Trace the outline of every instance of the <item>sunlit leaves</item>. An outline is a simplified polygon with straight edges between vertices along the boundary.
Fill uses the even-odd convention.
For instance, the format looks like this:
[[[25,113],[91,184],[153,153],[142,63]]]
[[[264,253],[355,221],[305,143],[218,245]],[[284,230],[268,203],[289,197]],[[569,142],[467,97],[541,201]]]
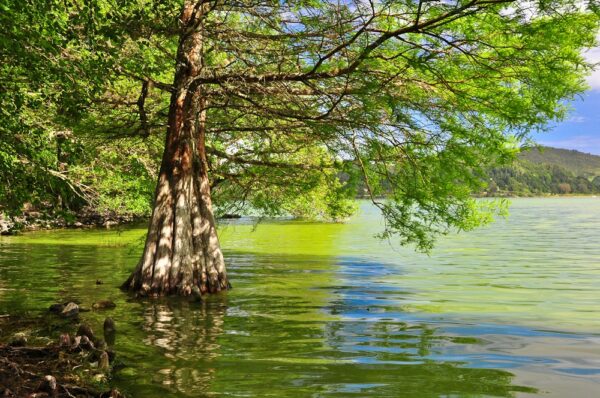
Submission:
[[[490,220],[490,215],[502,213],[497,207],[476,205],[470,196],[488,183],[483,179],[489,166],[513,159],[523,138],[566,116],[564,102],[585,90],[585,75],[590,69],[581,55],[582,49],[593,46],[599,17],[574,0],[533,2],[419,1],[335,2],[310,0],[289,2],[210,2],[197,27],[203,32],[197,79],[188,88],[206,101],[210,175],[216,204],[223,209],[251,208],[266,215],[290,214],[333,219],[343,218],[349,211],[348,201],[357,189],[378,203],[388,222],[383,237],[399,236],[400,240],[428,251],[437,234],[473,228]],[[24,91],[11,102],[33,121],[48,108],[54,126],[69,126],[80,139],[125,137],[159,141],[165,129],[171,82],[177,66],[174,59],[182,32],[177,16],[183,1],[99,1],[43,2],[34,10],[25,2],[5,2],[12,15],[0,43],[11,70],[3,69],[3,76],[20,76],[27,82],[13,81]],[[138,186],[126,176],[119,180],[115,174],[102,176],[127,191],[131,187],[147,193],[146,182]],[[128,174],[132,155],[148,159],[149,153],[130,143],[136,153],[124,155],[116,169]],[[144,81],[152,86],[140,111],[141,86]],[[144,182],[149,174],[130,171]]]

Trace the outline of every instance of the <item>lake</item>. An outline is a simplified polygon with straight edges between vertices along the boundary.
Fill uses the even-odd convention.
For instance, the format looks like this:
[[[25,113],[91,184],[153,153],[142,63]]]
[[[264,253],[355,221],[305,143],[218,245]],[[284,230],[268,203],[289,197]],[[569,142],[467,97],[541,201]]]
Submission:
[[[477,231],[443,237],[429,257],[372,236],[382,228],[382,221],[375,209],[362,202],[359,213],[346,224],[324,224],[288,221],[254,224],[245,218],[222,225],[220,230],[233,290],[197,303],[179,299],[136,300],[117,289],[135,265],[142,248],[145,229],[40,232],[0,239],[0,314],[43,315],[50,304],[75,298],[88,308],[97,300],[110,299],[117,303],[117,309],[82,314],[98,332],[106,315],[114,318],[118,331],[115,349],[123,369],[116,373],[112,384],[134,397],[254,397],[534,397],[592,397],[600,395],[600,198],[562,198],[513,199],[509,217]]]

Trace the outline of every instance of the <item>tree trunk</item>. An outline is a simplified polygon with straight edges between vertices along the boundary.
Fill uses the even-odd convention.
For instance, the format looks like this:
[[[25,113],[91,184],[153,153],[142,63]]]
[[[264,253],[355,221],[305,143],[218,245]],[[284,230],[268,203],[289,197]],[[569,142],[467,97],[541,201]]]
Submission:
[[[205,146],[206,99],[198,92],[188,92],[189,84],[201,69],[202,35],[198,25],[199,13],[190,2],[186,2],[181,15],[182,31],[177,56],[177,64],[170,106],[167,135],[155,196],[154,207],[142,257],[135,270],[124,284],[123,288],[145,295],[164,295],[175,294],[184,295],[212,293],[227,289],[228,285],[224,261],[218,238],[212,207]]]

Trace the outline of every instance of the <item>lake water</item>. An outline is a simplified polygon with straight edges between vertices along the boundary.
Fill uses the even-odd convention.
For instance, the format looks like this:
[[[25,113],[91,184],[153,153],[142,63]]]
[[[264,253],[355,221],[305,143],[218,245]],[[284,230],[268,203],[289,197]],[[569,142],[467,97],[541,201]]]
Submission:
[[[220,232],[234,289],[198,303],[175,299],[144,301],[134,300],[117,289],[138,259],[145,229],[44,232],[0,239],[0,314],[42,315],[50,304],[76,298],[89,308],[95,300],[110,299],[117,303],[117,309],[82,314],[98,332],[105,316],[110,315],[118,325],[116,352],[124,368],[115,374],[113,384],[133,397],[354,397],[534,397],[600,397],[600,198],[514,199],[509,217],[481,230],[443,238],[429,257],[372,237],[383,225],[375,210],[363,203],[359,214],[346,224],[324,224],[297,222],[273,222],[252,226],[246,219],[223,225]]]

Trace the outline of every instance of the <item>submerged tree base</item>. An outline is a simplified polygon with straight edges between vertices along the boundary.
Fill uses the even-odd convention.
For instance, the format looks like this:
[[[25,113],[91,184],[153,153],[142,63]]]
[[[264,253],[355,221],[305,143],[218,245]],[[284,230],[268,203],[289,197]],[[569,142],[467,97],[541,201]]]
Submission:
[[[232,289],[232,285],[227,281],[221,281],[212,288],[209,286],[200,284],[188,285],[183,289],[181,285],[168,288],[152,289],[150,284],[136,284],[133,273],[120,287],[123,291],[132,293],[138,298],[148,297],[151,298],[156,298],[164,296],[177,296],[190,298],[200,300],[203,295],[210,293],[218,293]]]

